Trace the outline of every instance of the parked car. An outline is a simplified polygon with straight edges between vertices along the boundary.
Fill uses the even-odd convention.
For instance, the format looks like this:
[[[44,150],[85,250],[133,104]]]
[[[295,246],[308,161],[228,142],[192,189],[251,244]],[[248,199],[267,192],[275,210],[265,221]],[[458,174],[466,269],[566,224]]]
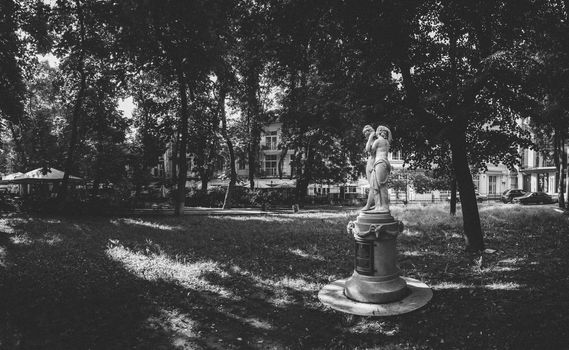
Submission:
[[[502,193],[501,198],[502,202],[505,203],[512,202],[513,197],[514,198],[523,196],[528,193],[527,191],[520,189],[508,189]]]
[[[529,192],[522,196],[513,198],[512,202],[514,203],[525,204],[532,204],[532,203],[536,204],[553,203],[554,201],[551,196],[544,192]]]

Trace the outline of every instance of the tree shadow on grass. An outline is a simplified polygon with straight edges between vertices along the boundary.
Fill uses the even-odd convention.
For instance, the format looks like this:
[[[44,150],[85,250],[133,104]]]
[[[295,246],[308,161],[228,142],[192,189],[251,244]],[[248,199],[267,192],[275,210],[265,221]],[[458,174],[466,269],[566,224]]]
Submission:
[[[99,348],[103,349],[158,348],[239,348],[273,346],[279,348],[301,346],[308,327],[290,321],[303,316],[303,301],[310,297],[311,291],[301,291],[285,287],[278,289],[291,298],[279,300],[276,305],[269,301],[274,292],[270,285],[226,265],[218,270],[224,277],[212,272],[199,273],[196,288],[192,288],[177,276],[155,275],[150,270],[149,277],[112,255],[113,244],[108,242],[118,239],[111,229],[114,224],[102,224],[97,220],[50,220],[28,218],[14,223],[11,232],[1,232],[1,246],[7,250],[6,265],[2,272],[0,292],[2,296],[1,347],[20,349],[72,349]],[[135,257],[146,257],[153,263],[163,242],[146,233],[131,241],[131,248],[119,247]],[[200,283],[212,284],[231,291],[228,295],[198,288]],[[215,260],[213,255],[207,253],[200,256],[190,256],[191,260]],[[322,310],[312,310],[319,318],[330,320],[329,316]],[[168,257],[179,256],[179,250],[172,250],[171,254],[159,253]],[[150,228],[158,235],[165,230]],[[302,332],[302,337],[294,337],[297,332]],[[143,262],[139,267],[148,268]],[[249,266],[243,265],[240,271]]]
[[[0,244],[8,250],[7,267],[2,272],[0,291],[1,298],[0,333],[0,348],[13,349],[105,349],[156,348],[145,344],[168,345],[173,332],[166,328],[153,328],[149,321],[153,315],[159,314],[160,309],[148,295],[149,283],[125,271],[121,264],[105,258],[103,250],[93,249],[91,245],[85,246],[81,240],[65,236],[57,243],[49,244],[43,240],[49,233],[29,235],[24,242],[2,231]]]

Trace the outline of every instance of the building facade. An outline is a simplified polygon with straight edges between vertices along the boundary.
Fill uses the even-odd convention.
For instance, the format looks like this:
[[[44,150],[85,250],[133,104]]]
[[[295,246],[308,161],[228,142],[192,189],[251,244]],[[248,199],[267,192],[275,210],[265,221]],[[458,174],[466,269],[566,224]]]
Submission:
[[[487,166],[487,170],[473,175],[473,182],[478,193],[490,200],[499,199],[502,193],[508,189],[523,189],[527,191],[542,191],[556,197],[559,179],[551,159],[534,150],[527,149],[522,151],[522,164],[511,171],[503,164],[495,165],[491,164]],[[266,125],[263,129],[261,135],[257,174],[254,181],[256,189],[291,189],[297,186],[292,165],[293,150],[283,151],[279,147],[282,137],[282,123],[276,122]],[[369,185],[363,176],[359,180],[340,184],[333,184],[313,183],[308,186],[307,195],[313,197],[324,197],[332,199],[366,198]],[[449,192],[441,191],[433,191],[429,193],[416,193],[410,185],[405,192],[396,192],[390,189],[391,201],[402,201],[437,202],[447,200]],[[174,153],[172,147],[168,147],[164,154],[160,158],[157,166],[151,169],[152,175],[158,179],[171,179],[177,170],[172,158]],[[209,182],[209,186],[226,186],[228,182],[225,156],[219,155],[215,165],[214,174]],[[236,170],[243,186],[249,186],[249,168],[246,156],[236,154]],[[200,188],[201,184],[192,156],[189,152],[187,156],[189,161],[187,186]],[[394,171],[404,168],[402,155],[399,151],[389,153],[388,157]]]

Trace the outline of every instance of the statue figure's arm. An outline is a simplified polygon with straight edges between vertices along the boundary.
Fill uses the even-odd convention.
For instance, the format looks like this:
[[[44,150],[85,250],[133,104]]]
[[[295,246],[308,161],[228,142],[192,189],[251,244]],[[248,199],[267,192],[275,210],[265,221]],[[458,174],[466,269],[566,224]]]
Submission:
[[[380,146],[382,138],[378,138],[373,141],[373,142],[371,146],[371,150],[372,154],[375,154],[377,150]]]
[[[371,153],[372,151],[372,146],[375,140],[375,133],[372,132],[369,137],[366,145],[365,150],[366,152]]]

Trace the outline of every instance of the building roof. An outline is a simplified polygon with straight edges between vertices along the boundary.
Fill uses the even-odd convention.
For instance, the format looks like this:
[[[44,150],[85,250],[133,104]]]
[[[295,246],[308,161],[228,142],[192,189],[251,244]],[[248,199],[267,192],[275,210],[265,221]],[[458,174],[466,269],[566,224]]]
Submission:
[[[64,172],[60,170],[53,168],[39,168],[32,170],[18,176],[14,176],[13,178],[9,179],[3,178],[2,183],[13,183],[17,184],[30,183],[53,182],[57,182],[62,181],[64,176]],[[69,175],[69,182],[81,182],[85,181],[82,178]]]

